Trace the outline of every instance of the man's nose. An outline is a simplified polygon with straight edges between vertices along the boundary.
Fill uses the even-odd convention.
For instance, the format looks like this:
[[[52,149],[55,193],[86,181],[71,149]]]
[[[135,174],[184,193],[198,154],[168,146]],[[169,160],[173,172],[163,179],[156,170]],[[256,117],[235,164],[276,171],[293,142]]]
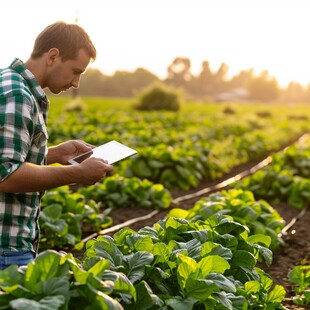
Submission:
[[[77,88],[79,87],[80,79],[80,77],[77,77],[73,79],[71,83],[72,87]]]

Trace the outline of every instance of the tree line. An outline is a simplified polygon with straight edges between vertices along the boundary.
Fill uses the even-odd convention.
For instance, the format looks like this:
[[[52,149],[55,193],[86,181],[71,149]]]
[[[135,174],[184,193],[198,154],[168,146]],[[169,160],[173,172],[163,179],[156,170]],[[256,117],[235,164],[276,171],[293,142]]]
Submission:
[[[195,99],[219,101],[238,99],[238,100],[255,101],[263,101],[310,102],[310,84],[306,88],[295,82],[289,83],[287,87],[281,88],[275,78],[271,76],[267,70],[262,72],[256,77],[253,69],[243,70],[231,78],[227,77],[229,69],[228,64],[222,63],[217,70],[211,71],[209,61],[203,61],[199,74],[195,75],[191,73],[191,62],[189,58],[176,57],[167,69],[167,78],[161,79],[151,72],[143,68],[137,68],[134,72],[122,71],[117,71],[112,75],[105,75],[100,70],[90,68],[83,76],[78,93],[82,96],[126,97],[132,97],[151,84],[160,82],[164,84],[184,90],[187,96]]]

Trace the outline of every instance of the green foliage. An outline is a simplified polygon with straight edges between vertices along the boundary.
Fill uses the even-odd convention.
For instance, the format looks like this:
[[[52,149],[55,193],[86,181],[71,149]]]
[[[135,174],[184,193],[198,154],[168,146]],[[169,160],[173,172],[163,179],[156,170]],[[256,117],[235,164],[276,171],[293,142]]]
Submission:
[[[286,202],[293,207],[297,209],[303,209],[309,204],[310,200],[310,164],[310,151],[309,147],[305,146],[292,145],[284,151],[276,154],[272,154],[272,163],[270,165],[237,183],[234,187],[252,191],[257,199],[265,199],[273,203]],[[303,142],[309,144],[310,140]]]
[[[130,101],[121,100],[86,98],[85,102],[87,109],[82,113],[76,111],[63,113],[56,103],[56,117],[52,112],[48,115],[50,119],[49,142],[53,145],[68,139],[82,139],[94,145],[99,145],[112,139],[129,144],[138,150],[138,156],[121,162],[115,165],[114,173],[142,178],[146,178],[154,183],[160,183],[169,189],[185,189],[194,188],[202,179],[213,180],[230,171],[233,167],[260,157],[267,152],[278,148],[304,130],[305,122],[297,120],[286,122],[286,113],[292,113],[290,109],[284,110],[280,117],[271,106],[270,110],[281,120],[272,117],[267,121],[258,117],[257,113],[262,107],[242,106],[233,106],[235,114],[231,115],[222,114],[222,108],[211,105],[192,103],[182,105],[182,110],[177,113],[173,113],[166,111],[149,111],[145,112],[133,110]],[[60,99],[60,105],[64,108],[67,104]],[[55,103],[51,103],[52,110]],[[263,104],[263,111],[267,108]]]
[[[104,207],[114,209],[122,206],[162,209],[167,208],[170,206],[172,199],[171,195],[168,190],[164,188],[162,184],[154,184],[146,179],[142,180],[136,177],[128,178],[116,174],[106,178],[101,182],[99,182],[94,185],[87,187],[82,187],[78,189],[78,193],[82,194],[87,199],[92,199],[98,202],[101,202]]]
[[[204,221],[188,221],[183,219],[171,217],[159,221],[152,227],[145,227],[136,232],[129,228],[125,228],[116,233],[113,237],[103,236],[88,242],[84,258],[85,262],[90,261],[96,262],[101,258],[109,260],[112,271],[124,273],[135,286],[137,294],[136,302],[129,305],[128,309],[148,309],[169,306],[173,309],[245,309],[249,306],[266,309],[277,309],[285,295],[284,289],[279,286],[272,287],[272,280],[265,284],[264,275],[260,269],[255,266],[258,258],[263,252],[267,261],[271,261],[271,252],[263,246],[266,238],[261,235],[248,235],[246,227],[225,216],[217,214]],[[255,292],[249,289],[250,282],[257,284]]]
[[[178,93],[176,89],[172,88],[157,83],[152,85],[143,91],[138,95],[138,102],[135,106],[136,109],[141,110],[158,110],[177,111],[180,109],[180,105],[181,97],[180,93]]]
[[[125,174],[128,177],[133,177],[146,178],[154,182],[162,184],[169,189],[179,188],[182,189],[189,189],[197,186],[204,177],[214,178],[222,169],[214,162],[208,161],[210,149],[208,144],[200,146],[198,143],[195,147],[175,146],[177,147],[168,146],[164,144],[158,144],[157,146],[151,147],[147,147],[143,150],[139,151],[137,156],[132,161],[130,166],[126,167]]]
[[[271,207],[266,201],[261,200],[257,201],[255,200],[252,192],[239,189],[231,189],[227,191],[216,192],[205,198],[202,198],[188,211],[176,209],[172,209],[169,214],[173,216],[181,216],[189,220],[205,220],[216,214],[225,214],[231,216],[235,221],[248,227],[251,234],[264,235],[270,239],[271,242],[265,241],[268,246],[272,251],[276,251],[283,243],[283,240],[278,235],[283,227],[285,226],[285,222],[276,210]]]
[[[302,305],[306,305],[310,304],[310,265],[297,265],[299,266],[295,266],[288,274],[288,277],[290,281],[294,284],[294,291],[296,295],[294,296],[293,301],[295,304]]]
[[[12,266],[0,272],[0,303],[4,309],[24,306],[39,309],[44,305],[49,309],[155,309],[159,308],[186,309],[229,309],[233,310],[256,309],[280,309],[285,293],[284,288],[279,285],[273,285],[271,278],[255,265],[261,256],[268,264],[272,258],[272,254],[268,247],[269,242],[264,235],[250,235],[248,227],[233,221],[231,217],[217,213],[204,220],[186,220],[181,218],[169,217],[159,221],[152,227],[144,227],[137,232],[129,228],[124,228],[111,236],[102,236],[87,242],[83,260],[79,261],[70,254],[63,252],[49,251],[43,252],[27,266],[20,268]]]
[[[92,198],[87,199],[82,194],[76,193],[71,191],[68,186],[62,187],[47,191],[42,199],[42,209],[39,220],[41,231],[40,249],[54,248],[58,248],[58,249],[75,246],[77,248],[83,248],[81,241],[83,230],[92,228],[92,230],[97,231],[111,225],[113,220],[100,209],[100,204],[95,202]]]
[[[307,122],[294,120],[286,123],[286,115],[292,113],[290,108],[281,110],[281,115],[274,112],[274,106],[270,107],[273,117],[267,120],[259,118],[256,113],[262,109],[266,110],[265,105],[254,107],[247,105],[233,106],[235,114],[231,115],[223,114],[222,107],[206,104],[190,103],[182,105],[182,110],[177,113],[173,113],[166,111],[142,111],[132,110],[132,101],[108,99],[83,98],[87,109],[81,113],[77,111],[64,113],[66,103],[59,99],[59,104],[51,103],[51,111],[55,104],[56,116],[49,112],[49,143],[56,144],[68,139],[82,139],[94,145],[99,145],[112,139],[129,144],[138,150],[139,156],[123,161],[115,166],[114,172],[122,175],[146,178],[155,183],[160,183],[170,189],[183,189],[194,188],[202,179],[213,180],[230,171],[233,167],[262,156],[267,152],[278,148],[303,130]],[[300,113],[299,108],[295,108],[293,113]],[[162,167],[157,166],[159,161]],[[62,112],[59,105],[64,108]]]
[[[63,310],[72,309],[103,309],[119,310],[123,309],[115,296],[122,295],[135,299],[135,289],[128,279],[122,274],[109,270],[109,262],[105,260],[100,260],[93,264],[90,268],[86,269],[70,254],[49,250],[38,255],[39,256],[25,268],[17,268],[17,266],[13,265],[4,270],[0,270],[0,303],[2,309],[49,309],[54,310],[59,309]]]
[[[72,247],[79,249],[83,249],[83,244],[81,240],[83,232],[88,231],[97,232],[107,227],[112,225],[112,218],[107,215],[112,209],[123,206],[162,209],[167,208],[171,205],[172,198],[169,192],[160,184],[154,184],[147,180],[141,180],[137,178],[127,178],[117,175],[104,178],[101,184],[100,182],[88,187],[79,187],[75,193],[66,186],[47,191],[42,199],[42,210],[39,220],[41,231],[40,249],[54,248],[58,249]]]

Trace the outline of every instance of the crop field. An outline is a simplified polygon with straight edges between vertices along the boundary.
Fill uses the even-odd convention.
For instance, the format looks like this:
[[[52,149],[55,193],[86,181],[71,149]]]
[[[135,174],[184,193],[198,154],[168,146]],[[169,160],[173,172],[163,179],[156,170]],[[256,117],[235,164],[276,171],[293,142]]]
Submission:
[[[310,139],[307,134],[310,130],[310,106],[304,105],[185,102],[179,112],[157,111],[138,111],[133,108],[134,101],[126,99],[78,98],[52,97],[48,118],[49,146],[71,139],[80,139],[97,146],[113,139],[137,150],[137,154],[115,164],[113,172],[99,183],[88,187],[75,184],[46,191],[43,197],[40,219],[41,238],[39,256],[25,268],[10,267],[0,272],[0,309],[7,309],[185,309],[287,309],[284,302],[290,292],[263,269],[262,265],[271,266],[280,249],[285,247],[282,233],[288,221],[279,214],[276,206],[282,204],[298,213],[306,209],[310,200]],[[286,273],[295,288],[293,305],[309,305],[310,266],[296,262],[296,267]],[[176,203],[176,199],[226,179],[234,173],[261,161],[268,157],[269,161],[267,165],[241,178],[237,178],[227,186],[190,200],[186,204]],[[116,229],[122,212],[134,220],[142,213],[154,221],[136,228],[124,225]]]

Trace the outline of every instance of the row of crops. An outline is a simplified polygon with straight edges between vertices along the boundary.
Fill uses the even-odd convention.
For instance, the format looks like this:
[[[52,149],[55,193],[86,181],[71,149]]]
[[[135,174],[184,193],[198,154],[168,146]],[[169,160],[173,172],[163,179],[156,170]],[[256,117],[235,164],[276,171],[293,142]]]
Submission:
[[[56,98],[52,104],[49,123],[51,144],[62,142],[68,138],[81,139],[96,145],[113,140],[117,140],[137,149],[139,154],[116,165],[112,175],[92,186],[75,188],[63,187],[48,191],[43,199],[40,221],[41,231],[41,254],[26,268],[10,267],[0,273],[0,308],[5,309],[234,309],[284,309],[281,305],[286,293],[282,286],[274,284],[270,276],[257,266],[259,262],[272,263],[273,253],[284,244],[278,234],[286,224],[271,204],[280,201],[290,202],[291,207],[304,208],[309,201],[308,181],[310,140],[273,155],[273,164],[225,190],[201,199],[190,209],[171,208],[172,196],[170,191],[194,189],[204,180],[211,181],[223,176],[236,166],[259,158],[282,147],[308,131],[307,108],[300,106],[294,107],[233,105],[187,104],[180,113],[136,112],[130,109],[130,102],[111,100],[90,99],[77,109],[66,110],[65,98]],[[111,211],[124,206],[130,208],[169,209],[168,215],[150,227],[145,227],[136,232],[126,226],[112,236],[102,235],[83,244],[85,233],[97,232],[112,225]],[[74,257],[72,249],[84,252],[82,258]]]
[[[306,118],[304,108],[297,109],[289,106],[286,110],[279,106],[270,107],[266,106],[256,108],[246,106],[229,108],[213,105],[207,106],[191,103],[180,112],[176,113],[149,112],[136,112],[129,109],[128,102],[108,101],[105,109],[103,102],[98,99],[93,101],[90,107],[85,110],[68,112],[64,114],[56,113],[57,117],[51,119],[49,141],[53,144],[72,138],[85,140],[90,143],[97,145],[113,140],[123,142],[139,151],[135,158],[122,162],[115,167],[120,174],[127,177],[145,178],[155,183],[161,184],[170,189],[180,189],[187,190],[197,186],[204,179],[213,180],[230,171],[233,167],[260,157],[267,152],[277,149],[306,130],[309,126]],[[264,109],[272,110],[268,114]]]

